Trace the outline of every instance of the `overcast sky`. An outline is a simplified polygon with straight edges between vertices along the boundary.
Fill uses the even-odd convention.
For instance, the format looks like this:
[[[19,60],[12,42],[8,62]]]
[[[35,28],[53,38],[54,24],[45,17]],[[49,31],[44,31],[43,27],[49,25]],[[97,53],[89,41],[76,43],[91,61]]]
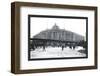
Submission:
[[[42,31],[47,29],[51,29],[55,24],[56,23],[57,27],[58,25],[60,29],[63,29],[74,32],[83,36],[85,36],[86,32],[86,19],[73,19],[65,18],[67,19],[61,18],[50,18],[36,17],[31,17],[31,24],[30,22],[31,29],[30,27],[31,34],[30,32],[31,38],[35,35]]]

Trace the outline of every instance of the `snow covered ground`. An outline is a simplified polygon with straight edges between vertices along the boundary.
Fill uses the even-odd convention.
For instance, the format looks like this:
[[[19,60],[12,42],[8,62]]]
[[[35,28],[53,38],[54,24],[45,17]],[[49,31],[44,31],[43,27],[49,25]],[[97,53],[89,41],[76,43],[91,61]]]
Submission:
[[[35,50],[30,52],[30,54],[31,58],[30,56],[31,59],[38,58],[55,58],[68,57],[85,57],[86,55],[86,54],[78,52],[78,50],[83,49],[82,47],[79,47],[73,50],[67,47],[68,48],[64,48],[63,52],[61,47],[47,47],[44,51],[43,48],[41,48],[35,49]]]

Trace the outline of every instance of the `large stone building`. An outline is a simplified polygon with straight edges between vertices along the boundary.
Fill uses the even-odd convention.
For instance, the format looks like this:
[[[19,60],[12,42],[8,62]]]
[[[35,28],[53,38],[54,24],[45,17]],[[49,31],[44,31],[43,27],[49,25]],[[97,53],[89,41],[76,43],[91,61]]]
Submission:
[[[33,37],[33,38],[44,39],[58,40],[65,41],[80,41],[84,40],[84,36],[82,36],[73,32],[65,30],[66,29],[60,29],[56,24],[51,28],[53,29],[49,29],[42,31],[34,36]]]

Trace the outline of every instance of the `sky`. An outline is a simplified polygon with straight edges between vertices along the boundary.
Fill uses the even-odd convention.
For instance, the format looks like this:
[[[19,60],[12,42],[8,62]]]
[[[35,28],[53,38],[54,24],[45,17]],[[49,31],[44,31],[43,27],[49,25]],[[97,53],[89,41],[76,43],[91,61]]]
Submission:
[[[51,18],[37,17],[31,17],[30,30],[30,36],[31,38],[35,35],[42,31],[46,30],[47,29],[51,29],[55,24],[56,23],[57,27],[58,25],[60,29],[65,29],[65,30],[74,32],[83,36],[85,36],[86,32],[86,19],[76,19],[62,18]]]

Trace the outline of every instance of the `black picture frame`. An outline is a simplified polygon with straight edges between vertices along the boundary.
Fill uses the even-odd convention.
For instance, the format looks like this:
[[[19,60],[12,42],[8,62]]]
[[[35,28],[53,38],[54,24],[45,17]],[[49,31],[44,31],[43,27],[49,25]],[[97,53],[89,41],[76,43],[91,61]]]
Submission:
[[[29,61],[34,60],[49,60],[62,59],[75,59],[88,58],[88,17],[84,17],[72,16],[59,16],[45,15],[28,15],[28,59]],[[29,20],[33,17],[35,17],[39,18],[37,17],[42,18],[56,18],[67,19],[65,18],[70,19],[85,19],[86,21],[86,56],[84,57],[68,57],[54,58],[39,58],[31,59],[30,56],[30,40],[33,40],[33,38],[30,38],[30,32],[31,24],[30,26],[31,20]],[[42,40],[44,40],[43,38]]]

